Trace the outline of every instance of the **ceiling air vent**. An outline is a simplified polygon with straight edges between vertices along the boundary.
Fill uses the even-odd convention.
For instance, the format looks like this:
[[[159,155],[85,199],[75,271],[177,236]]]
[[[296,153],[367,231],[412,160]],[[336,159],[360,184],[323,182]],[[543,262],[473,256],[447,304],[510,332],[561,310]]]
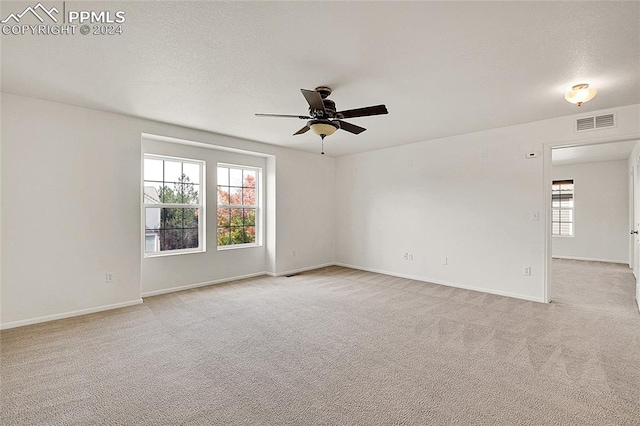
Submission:
[[[609,113],[611,114],[600,115],[595,117],[595,128],[598,129],[598,128],[611,127],[615,126],[615,118],[613,113]]]
[[[586,117],[584,118],[580,118],[576,120],[576,131],[580,132],[581,131],[591,130],[595,129],[595,117]]]
[[[585,117],[576,119],[575,126],[575,131],[578,132],[588,131],[605,128],[613,127],[617,126],[616,125],[615,113],[602,114],[604,115]]]

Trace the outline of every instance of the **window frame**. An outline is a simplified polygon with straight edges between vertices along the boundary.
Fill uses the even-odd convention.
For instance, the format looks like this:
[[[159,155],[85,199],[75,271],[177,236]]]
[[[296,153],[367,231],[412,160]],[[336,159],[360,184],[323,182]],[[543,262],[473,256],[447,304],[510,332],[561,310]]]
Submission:
[[[262,201],[263,197],[262,182],[262,167],[236,164],[223,162],[216,162],[216,204],[215,213],[216,237],[216,247],[218,251],[230,250],[257,247],[262,247]],[[255,173],[255,191],[256,205],[250,205],[219,204],[218,195],[218,170],[220,167],[225,168],[231,168],[254,171]],[[218,210],[221,208],[236,209],[255,209],[255,221],[254,225],[255,231],[255,242],[247,243],[223,245],[218,245],[217,239],[218,233]]]
[[[575,227],[576,218],[575,217],[575,179],[558,179],[552,181],[551,200],[551,234],[553,238],[571,238],[575,237],[576,230]],[[553,208],[553,185],[567,184],[570,182],[573,187],[571,192],[572,198],[572,207],[564,207]],[[564,210],[570,210],[572,219],[570,222],[566,221],[564,222],[560,220],[559,222],[554,222],[553,218],[553,214],[555,210],[561,211]],[[562,223],[571,223],[571,234],[567,235],[561,234],[553,234],[553,227],[554,223],[558,223],[560,228]],[[558,213],[560,218],[562,213]]]
[[[142,250],[143,258],[150,258],[198,253],[202,253],[206,252],[206,161],[196,159],[149,153],[143,153],[142,160],[141,192],[142,198],[141,208],[142,236]],[[199,166],[199,191],[198,204],[174,203],[146,203],[144,191],[145,186],[144,163],[146,159],[178,162],[191,164],[195,164]],[[179,208],[198,209],[198,247],[190,248],[169,250],[147,253],[146,250],[146,239],[147,235],[146,222],[146,208]],[[163,180],[163,184],[167,183]]]

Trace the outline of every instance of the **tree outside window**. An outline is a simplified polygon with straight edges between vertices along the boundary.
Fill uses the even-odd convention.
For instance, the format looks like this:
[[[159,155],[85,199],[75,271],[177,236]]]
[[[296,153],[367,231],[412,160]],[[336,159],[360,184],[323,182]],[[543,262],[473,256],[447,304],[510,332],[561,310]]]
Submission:
[[[219,247],[238,245],[257,245],[258,209],[258,185],[259,169],[238,166],[224,165],[218,165],[217,174],[217,243]]]
[[[145,255],[151,255],[164,252],[183,252],[204,251],[204,238],[201,218],[204,210],[201,193],[204,189],[203,172],[204,162],[145,155],[144,162],[144,190],[145,228]]]

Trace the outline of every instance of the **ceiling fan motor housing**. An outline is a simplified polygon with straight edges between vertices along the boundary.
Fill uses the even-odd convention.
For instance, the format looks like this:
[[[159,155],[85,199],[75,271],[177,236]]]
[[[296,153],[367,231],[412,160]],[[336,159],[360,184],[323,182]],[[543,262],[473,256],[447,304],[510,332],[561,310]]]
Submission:
[[[335,103],[331,100],[327,99],[323,99],[323,103],[325,108],[326,114],[329,117],[334,117],[334,116],[336,112],[336,108]]]

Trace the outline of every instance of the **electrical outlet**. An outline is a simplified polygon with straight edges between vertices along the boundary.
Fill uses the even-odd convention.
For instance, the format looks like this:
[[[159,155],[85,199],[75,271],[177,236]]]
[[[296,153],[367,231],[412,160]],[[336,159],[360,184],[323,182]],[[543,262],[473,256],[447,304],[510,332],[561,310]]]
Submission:
[[[403,252],[403,260],[408,261],[409,259],[409,253],[405,252],[404,254]]]
[[[115,281],[115,274],[112,272],[107,272],[105,275],[105,282],[108,283],[114,283]]]
[[[447,265],[448,263],[448,258],[446,257],[442,257],[441,260],[441,264],[443,265]]]
[[[524,267],[523,271],[523,275],[526,276],[531,276],[531,267]]]
[[[414,256],[413,253],[409,253],[408,259],[409,261],[413,261],[414,260]]]

